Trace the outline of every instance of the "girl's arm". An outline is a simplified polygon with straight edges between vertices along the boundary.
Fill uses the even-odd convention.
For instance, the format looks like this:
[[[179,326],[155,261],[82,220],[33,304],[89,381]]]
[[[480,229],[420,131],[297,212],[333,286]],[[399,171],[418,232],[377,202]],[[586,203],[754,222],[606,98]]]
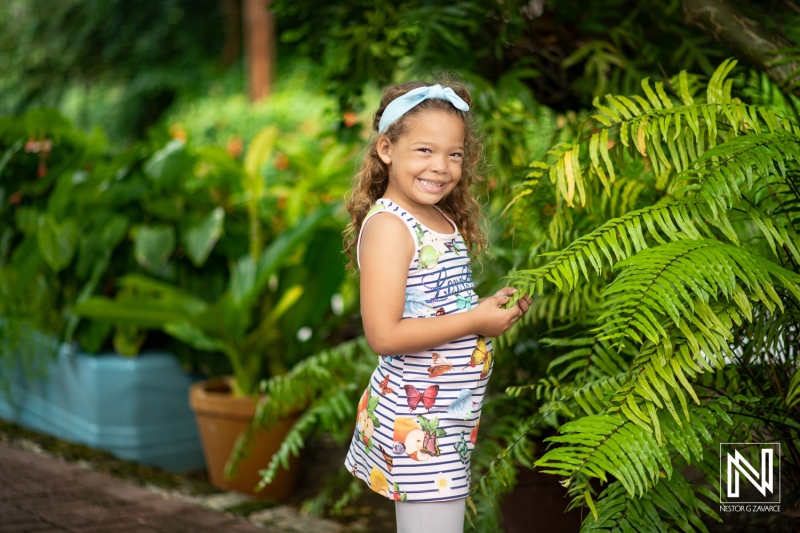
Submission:
[[[506,310],[499,307],[508,302],[513,289],[507,288],[490,297],[483,299],[479,305],[469,311],[427,318],[403,319],[408,268],[415,250],[414,242],[404,222],[395,216],[378,214],[370,218],[364,227],[360,242],[361,300],[361,309],[365,335],[370,346],[376,353],[387,356],[425,351],[462,337],[476,334],[494,338],[510,328],[524,312],[521,306],[514,306]]]

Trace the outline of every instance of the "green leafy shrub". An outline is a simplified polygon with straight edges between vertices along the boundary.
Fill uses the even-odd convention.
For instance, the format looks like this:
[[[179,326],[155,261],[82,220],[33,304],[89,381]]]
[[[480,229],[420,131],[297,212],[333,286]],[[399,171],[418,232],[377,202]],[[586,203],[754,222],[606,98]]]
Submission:
[[[554,355],[544,379],[508,389],[512,396],[541,402],[540,411],[561,433],[548,439],[550,449],[534,463],[545,472],[560,475],[572,499],[569,507],[588,507],[582,531],[707,530],[704,520],[721,520],[713,508],[719,500],[719,442],[782,442],[784,487],[796,487],[798,476],[798,321],[800,317],[800,227],[796,209],[800,199],[800,127],[787,116],[734,97],[728,76],[736,62],[726,61],[715,71],[702,95],[699,80],[682,72],[667,85],[642,81],[644,96],[611,96],[595,100],[596,112],[572,141],[557,143],[517,186],[514,205],[517,242],[531,250],[532,268],[516,271],[509,277],[535,300],[524,329],[538,330],[541,343]],[[497,501],[501,467],[514,445],[499,454],[493,467],[478,488],[488,501]],[[702,473],[687,478],[689,466]]]
[[[326,206],[344,190],[343,178],[353,146],[309,139],[292,147],[298,164],[277,170],[273,147],[280,133],[273,126],[252,140],[245,160],[231,156],[225,149],[212,145],[196,147],[176,138],[162,144],[142,143],[115,153],[99,134],[86,137],[55,112],[33,111],[23,118],[5,118],[0,136],[3,152],[0,186],[5,201],[0,216],[3,220],[0,283],[4,296],[0,311],[6,319],[20,319],[65,341],[77,340],[86,351],[95,352],[113,344],[119,353],[134,355],[148,341],[164,343],[165,338],[150,334],[167,324],[163,314],[137,322],[132,315],[167,288],[189,298],[188,304],[170,309],[197,314],[199,302],[215,302],[233,294],[237,303],[252,289],[244,316],[227,317],[241,326],[251,322],[261,309],[282,308],[282,313],[270,315],[269,331],[283,333],[260,339],[272,346],[272,370],[279,373],[335,338],[353,303],[353,290],[343,287],[344,269],[338,244],[341,224]],[[252,382],[243,387],[252,393],[264,375],[265,351],[245,351],[254,364],[239,368]],[[280,240],[281,253],[263,259],[271,265],[266,272],[245,261],[278,249],[265,246]],[[99,299],[129,311],[122,318],[109,313],[110,308],[91,313],[91,302]],[[314,223],[287,247],[287,229],[303,227],[313,212]],[[299,193],[271,180],[275,172],[291,174]],[[335,314],[330,299],[340,291],[344,295]],[[173,335],[187,346],[199,347],[185,336]],[[204,350],[218,351],[221,347],[205,341]],[[250,274],[259,271],[258,282]],[[327,265],[320,276],[319,264]]]
[[[219,292],[224,276],[211,270],[201,276],[196,269],[204,265],[227,266],[225,253],[238,254],[237,233],[246,247],[246,224],[228,201],[242,189],[226,175],[205,175],[193,172],[193,168],[203,157],[207,161],[226,156],[210,149],[200,153],[188,150],[183,142],[174,141],[154,152],[142,144],[115,154],[99,134],[88,137],[73,129],[65,119],[54,112],[33,111],[21,118],[5,118],[3,137],[5,166],[0,172],[0,185],[9,202],[4,204],[4,238],[2,287],[5,295],[2,311],[5,316],[19,315],[37,328],[69,342],[75,338],[91,353],[104,348],[111,332],[111,324],[103,321],[80,321],[71,308],[98,292],[113,293],[115,279],[125,273],[150,272],[168,279],[179,279],[186,288],[201,294]],[[139,333],[129,331],[126,335],[115,336],[120,353],[136,353],[141,342]],[[227,247],[214,248],[225,228],[228,235]]]
[[[209,145],[225,147],[233,140],[241,140],[246,147],[264,127],[274,126],[284,133],[316,135],[334,126],[341,118],[336,111],[333,98],[319,90],[316,78],[317,74],[307,62],[298,61],[282,71],[269,98],[256,103],[249,102],[246,95],[238,91],[229,91],[222,88],[212,87],[207,94],[178,101],[163,117],[162,122],[169,129],[182,131],[193,146],[201,147]]]

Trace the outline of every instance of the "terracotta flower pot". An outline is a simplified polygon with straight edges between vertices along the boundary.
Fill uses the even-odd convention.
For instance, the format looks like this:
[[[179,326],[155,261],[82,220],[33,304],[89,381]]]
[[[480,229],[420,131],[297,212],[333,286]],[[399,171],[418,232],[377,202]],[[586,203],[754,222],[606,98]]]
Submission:
[[[259,498],[280,500],[290,495],[296,484],[298,468],[298,459],[292,456],[288,469],[279,469],[272,483],[259,492],[253,492],[261,478],[258,472],[266,467],[297,418],[286,419],[257,434],[251,442],[248,457],[240,462],[232,479],[225,479],[224,470],[237,438],[250,424],[255,414],[256,402],[250,397],[241,398],[230,395],[229,381],[223,378],[195,383],[190,389],[190,404],[194,412],[199,430],[208,473],[212,484],[220,489],[233,490]]]

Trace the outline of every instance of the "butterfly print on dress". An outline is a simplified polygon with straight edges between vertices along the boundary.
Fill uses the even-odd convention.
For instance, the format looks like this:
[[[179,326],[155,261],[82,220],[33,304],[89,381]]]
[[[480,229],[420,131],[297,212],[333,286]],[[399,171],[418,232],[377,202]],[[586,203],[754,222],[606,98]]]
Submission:
[[[430,379],[439,376],[451,370],[453,367],[452,363],[445,357],[438,353],[434,352],[432,355],[432,365],[428,369]]]
[[[479,364],[483,363],[480,378],[482,379],[488,376],[492,366],[494,357],[492,350],[487,349],[487,345],[484,336],[478,336],[475,349],[473,350],[469,364],[465,368],[469,366],[474,368]]]
[[[407,395],[407,401],[410,412],[415,411],[421,400],[424,406],[429,412],[434,405],[439,389],[439,385],[434,385],[427,387],[424,393],[412,385],[404,385],[404,388]]]

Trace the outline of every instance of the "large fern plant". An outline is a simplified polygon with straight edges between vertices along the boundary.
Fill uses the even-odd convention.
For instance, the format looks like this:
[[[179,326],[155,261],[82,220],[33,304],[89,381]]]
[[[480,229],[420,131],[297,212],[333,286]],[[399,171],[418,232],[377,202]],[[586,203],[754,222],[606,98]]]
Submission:
[[[534,466],[560,477],[571,498],[569,506],[586,508],[582,531],[706,531],[708,520],[718,520],[719,442],[782,442],[784,492],[796,491],[800,461],[800,376],[797,359],[800,342],[800,127],[776,109],[750,104],[732,96],[731,60],[719,66],[702,93],[698,79],[683,72],[665,84],[642,81],[643,95],[607,97],[594,100],[596,111],[572,142],[556,144],[542,161],[533,162],[527,178],[519,185],[510,209],[515,215],[515,242],[529,247],[531,269],[515,271],[509,278],[534,298],[534,307],[521,328],[551,328],[543,343],[556,353],[543,380],[508,389],[512,396],[540,401],[540,411],[559,428]],[[512,445],[499,455],[475,489],[491,502],[502,486]]]

